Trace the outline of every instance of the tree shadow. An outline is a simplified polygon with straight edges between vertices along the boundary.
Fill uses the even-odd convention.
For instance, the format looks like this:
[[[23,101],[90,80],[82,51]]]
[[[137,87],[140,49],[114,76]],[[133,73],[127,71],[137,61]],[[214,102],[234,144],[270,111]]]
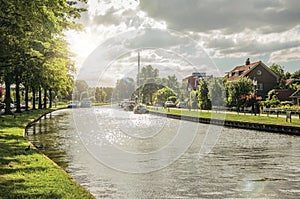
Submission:
[[[27,190],[30,189],[41,188],[41,187],[26,185],[25,184],[25,180],[23,179],[16,179],[6,180],[2,181],[0,177],[0,186],[1,194],[2,198],[8,199],[25,198],[47,198],[51,199],[56,198],[62,198],[62,195],[49,191],[49,193],[28,193]]]

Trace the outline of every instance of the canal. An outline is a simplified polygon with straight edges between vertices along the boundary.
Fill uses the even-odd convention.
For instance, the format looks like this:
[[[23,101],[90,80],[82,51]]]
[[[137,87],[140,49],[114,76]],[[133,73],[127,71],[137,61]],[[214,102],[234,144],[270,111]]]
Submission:
[[[148,114],[138,115],[124,111],[116,106],[105,106],[93,108],[60,110],[51,113],[28,129],[28,139],[40,150],[64,169],[79,183],[86,188],[97,198],[237,198],[300,198],[300,137],[288,135],[218,127],[172,119]]]

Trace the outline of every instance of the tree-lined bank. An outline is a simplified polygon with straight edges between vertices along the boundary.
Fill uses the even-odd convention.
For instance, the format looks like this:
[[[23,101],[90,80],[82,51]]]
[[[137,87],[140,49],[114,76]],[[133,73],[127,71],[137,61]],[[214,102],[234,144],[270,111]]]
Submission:
[[[21,96],[23,95],[25,99],[25,109],[29,110],[29,101],[31,101],[33,109],[40,108],[46,108],[47,104],[48,99],[51,108],[54,95],[66,96],[71,95],[73,84],[74,64],[71,58],[72,54],[69,50],[68,45],[64,37],[64,31],[68,29],[77,29],[81,27],[75,23],[75,19],[79,18],[81,12],[85,10],[77,4],[81,2],[86,2],[85,0],[73,1],[60,1],[56,0],[52,1],[35,1],[3,0],[0,6],[0,42],[1,46],[0,51],[0,81],[5,83],[5,95],[4,99],[5,105],[5,114],[11,114],[11,104],[12,100],[11,91],[11,86],[14,85],[16,112],[21,112]],[[38,105],[35,103],[38,98]]]
[[[25,127],[27,123],[37,118],[46,113],[53,111],[50,109],[31,111],[21,114],[15,114],[15,116],[9,115],[4,115],[0,117],[1,121],[0,126],[1,131],[0,148],[0,187],[1,197],[6,198],[76,198],[80,199],[83,198],[94,198],[93,196],[72,179],[68,175],[68,174],[40,152],[32,147],[29,148],[29,143],[23,136]]]

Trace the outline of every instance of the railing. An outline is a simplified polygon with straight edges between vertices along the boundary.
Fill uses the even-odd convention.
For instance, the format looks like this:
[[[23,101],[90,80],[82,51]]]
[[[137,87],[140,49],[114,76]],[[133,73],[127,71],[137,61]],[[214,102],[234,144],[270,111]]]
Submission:
[[[268,115],[277,115],[277,117],[280,115],[298,115],[300,120],[300,109],[296,109],[280,108],[265,108],[263,109],[263,113],[264,113]]]

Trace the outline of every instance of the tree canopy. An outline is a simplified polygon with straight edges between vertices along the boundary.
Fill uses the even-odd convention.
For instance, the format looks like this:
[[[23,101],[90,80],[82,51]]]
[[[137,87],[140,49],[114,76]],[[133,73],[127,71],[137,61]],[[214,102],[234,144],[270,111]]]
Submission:
[[[227,88],[228,96],[227,101],[229,106],[236,107],[239,111],[239,109],[242,104],[241,98],[246,95],[253,93],[253,84],[252,80],[246,77],[242,77],[237,80],[238,81],[227,82],[226,86]]]
[[[72,87],[73,79],[71,75],[74,71],[74,64],[70,58],[72,55],[68,49],[68,45],[64,37],[64,30],[77,28],[81,27],[75,23],[75,19],[79,18],[81,12],[85,10],[77,5],[78,2],[86,2],[86,0],[71,1],[63,0],[44,1],[42,0],[31,1],[9,0],[2,0],[0,6],[0,42],[1,46],[0,53],[0,79],[5,82],[6,93],[5,98],[6,108],[5,112],[10,113],[11,94],[10,89],[11,84],[16,84],[16,94],[17,112],[20,107],[20,84],[25,87],[26,92],[29,92],[29,88],[35,95],[35,91],[43,89],[46,95],[48,89],[51,97],[51,90],[65,94],[69,93]],[[43,97],[46,101],[46,96]]]

